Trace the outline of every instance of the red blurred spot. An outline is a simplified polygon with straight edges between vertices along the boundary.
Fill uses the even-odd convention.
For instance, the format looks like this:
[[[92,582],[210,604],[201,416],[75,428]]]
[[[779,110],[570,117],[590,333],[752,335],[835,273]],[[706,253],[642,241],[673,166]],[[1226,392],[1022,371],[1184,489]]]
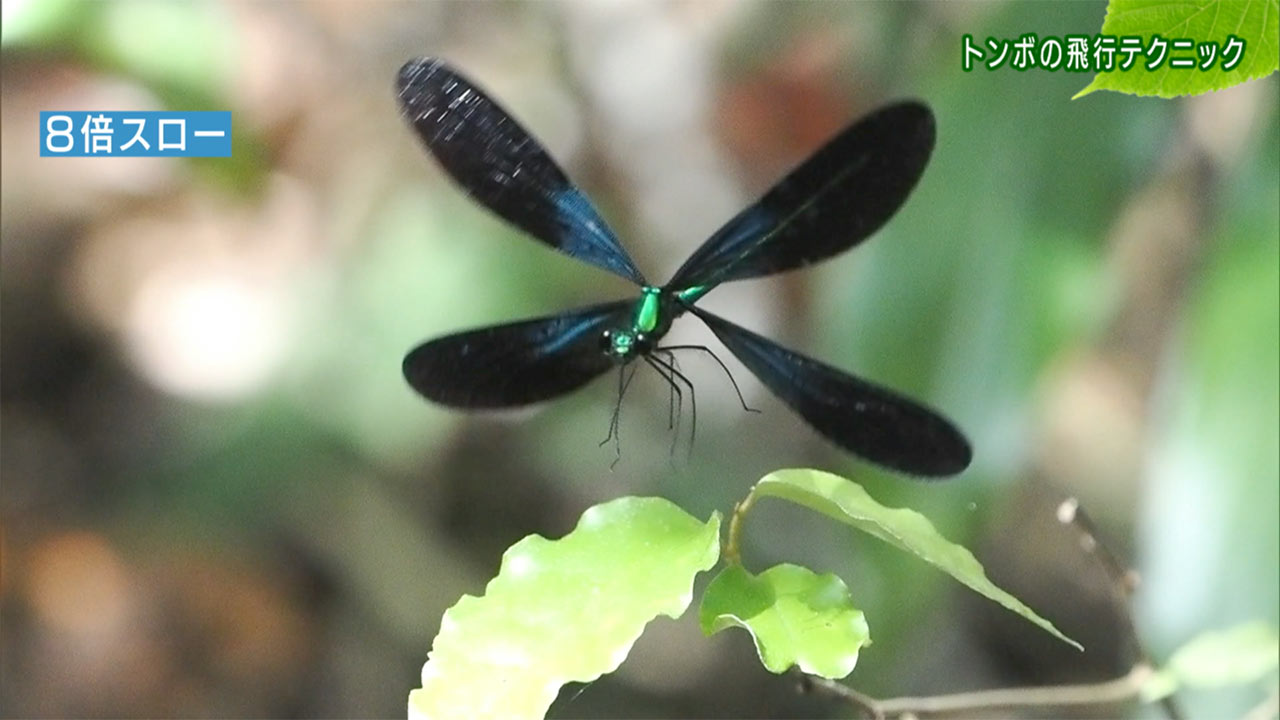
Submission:
[[[841,77],[840,48],[838,41],[819,34],[811,34],[800,39],[758,72],[743,76],[726,88],[720,101],[716,103],[721,140],[733,156],[743,160],[743,176],[752,192],[764,190],[851,122],[857,114]]]

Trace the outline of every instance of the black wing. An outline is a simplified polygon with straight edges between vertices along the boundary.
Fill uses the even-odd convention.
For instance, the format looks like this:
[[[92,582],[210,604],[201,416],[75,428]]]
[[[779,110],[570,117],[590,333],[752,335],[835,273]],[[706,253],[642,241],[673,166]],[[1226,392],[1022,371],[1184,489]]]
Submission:
[[[614,363],[600,348],[600,332],[614,324],[626,324],[633,302],[618,301],[565,312],[557,315],[467,331],[432,340],[415,348],[404,359],[403,372],[410,385],[428,400],[459,408],[496,408],[520,406],[553,398],[575,389],[608,370]]]
[[[914,401],[788,349],[704,310],[693,306],[692,311],[704,321],[721,341],[773,392],[819,432],[841,447],[871,462],[909,474],[934,477],[954,475],[965,469],[971,460],[971,449],[966,439],[948,420]]]
[[[463,190],[506,220],[555,249],[640,284],[647,284],[612,232],[583,193],[576,188],[538,142],[503,109],[469,81],[438,59],[418,58],[403,65],[396,81],[403,114],[409,119],[424,144]]]
[[[667,286],[678,291],[697,286],[714,286],[727,281],[767,275],[807,265],[843,252],[873,234],[898,210],[919,179],[931,153],[935,138],[934,116],[925,104],[905,102],[879,109],[843,131],[771,189],[757,202],[741,212],[713,235],[681,266]]]

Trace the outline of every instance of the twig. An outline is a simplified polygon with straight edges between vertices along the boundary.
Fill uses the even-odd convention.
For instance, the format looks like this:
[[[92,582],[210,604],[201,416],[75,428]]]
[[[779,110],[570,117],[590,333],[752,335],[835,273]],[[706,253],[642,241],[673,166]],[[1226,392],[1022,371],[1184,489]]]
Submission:
[[[1138,664],[1122,677],[1098,683],[999,689],[922,697],[903,697],[879,700],[860,693],[836,681],[806,675],[804,681],[807,686],[842,698],[860,710],[867,717],[877,720],[909,716],[933,716],[1015,709],[1058,708],[1111,704],[1136,698],[1154,671],[1148,665]]]
[[[1123,564],[1109,548],[1098,540],[1096,526],[1080,505],[1076,497],[1069,497],[1058,505],[1057,513],[1058,521],[1076,530],[1079,536],[1079,544],[1082,550],[1096,559],[1110,578],[1112,588],[1118,600],[1126,605],[1140,584],[1140,577],[1137,572]]]
[[[952,715],[985,711],[1038,708],[1043,709],[1112,704],[1138,698],[1144,685],[1153,675],[1153,665],[1138,639],[1129,601],[1141,581],[1138,574],[1123,564],[1098,537],[1096,527],[1075,498],[1068,498],[1059,505],[1057,512],[1058,521],[1076,530],[1082,550],[1098,561],[1109,578],[1116,603],[1123,615],[1140,658],[1125,676],[1097,683],[1000,689],[921,697],[901,697],[881,700],[866,695],[836,681],[801,674],[801,690],[816,690],[841,698],[867,717],[876,720],[901,717]],[[730,547],[726,549],[726,556],[731,549],[736,555],[740,516],[748,509],[753,498],[749,496],[736,509],[730,527]],[[1181,720],[1181,713],[1171,696],[1161,699],[1161,706],[1170,720]],[[1278,700],[1274,696],[1256,710],[1259,716],[1270,711]]]
[[[1154,663],[1140,640],[1131,607],[1130,600],[1140,583],[1140,577],[1137,572],[1124,565],[1108,547],[1098,539],[1096,526],[1075,497],[1069,497],[1058,506],[1057,515],[1059,522],[1068,525],[1078,533],[1080,548],[1098,561],[1109,578],[1115,604],[1126,624],[1138,657],[1138,662],[1135,667],[1152,667]],[[1169,695],[1162,698],[1159,703],[1166,716],[1171,720],[1182,720],[1182,714],[1173,696]]]

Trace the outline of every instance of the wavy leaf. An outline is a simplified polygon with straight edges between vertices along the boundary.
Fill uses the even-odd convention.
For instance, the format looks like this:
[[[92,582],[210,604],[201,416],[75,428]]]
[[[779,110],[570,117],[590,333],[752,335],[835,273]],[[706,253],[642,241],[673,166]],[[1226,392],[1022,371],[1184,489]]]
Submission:
[[[730,627],[741,627],[752,635],[761,662],[769,671],[781,674],[794,664],[804,672],[832,679],[844,678],[855,668],[860,648],[870,643],[869,630],[863,613],[853,607],[848,590],[843,581],[833,574],[819,575],[806,568],[788,564],[777,565],[756,577],[737,564],[732,564],[720,573],[707,588],[700,607],[700,623],[705,634],[710,635]]]
[[[676,618],[689,606],[695,574],[714,566],[719,556],[719,514],[703,523],[662,498],[622,498],[586,510],[574,531],[554,542],[533,534],[507,549],[498,576],[488,584],[484,597],[465,596],[445,614],[422,674],[423,686],[409,695],[410,718],[541,718],[566,682],[588,682],[618,667],[648,622],[661,613]]]

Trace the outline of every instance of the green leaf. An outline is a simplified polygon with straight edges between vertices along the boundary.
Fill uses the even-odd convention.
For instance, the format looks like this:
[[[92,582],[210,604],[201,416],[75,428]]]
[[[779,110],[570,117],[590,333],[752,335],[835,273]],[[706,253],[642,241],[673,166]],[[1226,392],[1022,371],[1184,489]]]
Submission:
[[[761,662],[769,671],[780,674],[796,664],[805,672],[831,679],[844,678],[856,667],[859,649],[870,643],[868,626],[862,612],[854,608],[844,582],[833,574],[819,575],[805,568],[788,564],[778,565],[755,577],[736,562],[723,570],[707,588],[700,607],[700,623],[707,636],[731,627],[742,627],[752,635]]]
[[[1097,90],[1110,90],[1143,96],[1173,97],[1219,90],[1268,75],[1280,68],[1280,0],[1110,0],[1100,34],[1117,37],[1136,36],[1142,38],[1144,49],[1150,45],[1154,34],[1169,42],[1164,61],[1154,70],[1146,69],[1146,57],[1140,54],[1130,69],[1098,73],[1090,84],[1072,98],[1078,98]],[[1197,43],[1215,42],[1219,48],[1214,62],[1208,69],[1171,67],[1169,60],[1174,56],[1173,40],[1189,39]],[[1222,69],[1222,51],[1230,34],[1244,40],[1245,46],[1239,64],[1229,71]],[[1195,52],[1179,51],[1178,57],[1190,56],[1200,61]]]
[[[622,498],[586,510],[574,531],[557,541],[530,535],[506,550],[499,574],[488,585],[484,597],[465,596],[445,614],[422,674],[423,687],[409,694],[410,718],[542,718],[565,682],[588,682],[618,667],[648,622],[659,614],[679,617],[691,601],[694,576],[716,564],[719,554],[719,514],[703,523],[662,498]]]
[[[1280,638],[1275,627],[1264,621],[1239,625],[1226,630],[1202,633],[1177,650],[1171,657],[1168,663],[1143,689],[1144,700],[1157,700],[1177,691],[1180,685],[1204,688],[1210,688],[1249,684],[1275,673],[1280,665]]]
[[[777,471],[761,479],[752,492],[781,498],[817,511],[866,532],[916,556],[942,570],[970,588],[1025,618],[1059,639],[1079,649],[1084,649],[1013,596],[998,587],[987,578],[981,565],[968,550],[943,538],[925,517],[912,510],[886,508],[870,497],[862,487],[842,477],[815,470],[792,469]]]

